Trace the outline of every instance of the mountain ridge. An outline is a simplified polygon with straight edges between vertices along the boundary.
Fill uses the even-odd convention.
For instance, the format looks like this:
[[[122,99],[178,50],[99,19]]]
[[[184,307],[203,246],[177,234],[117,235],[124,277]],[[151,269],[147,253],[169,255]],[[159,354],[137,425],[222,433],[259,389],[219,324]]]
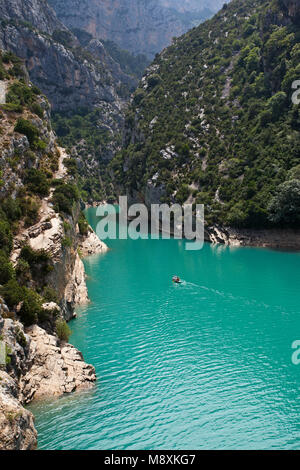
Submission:
[[[50,5],[54,8],[59,18],[70,28],[79,28],[88,32],[98,39],[112,40],[125,49],[136,54],[144,54],[148,57],[152,58],[166,46],[171,43],[172,37],[181,35],[194,25],[194,21],[200,22],[211,14],[206,1],[206,7],[195,13],[195,19],[187,15],[187,10],[181,12],[175,8],[164,5],[160,0],[105,0],[80,0],[65,0],[62,4],[61,0],[49,0]],[[204,16],[200,14],[204,11]]]

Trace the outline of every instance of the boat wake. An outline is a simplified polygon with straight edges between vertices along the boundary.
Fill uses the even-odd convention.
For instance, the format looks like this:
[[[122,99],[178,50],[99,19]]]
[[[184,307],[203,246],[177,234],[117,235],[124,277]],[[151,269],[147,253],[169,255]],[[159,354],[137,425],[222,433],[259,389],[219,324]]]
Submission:
[[[273,309],[283,314],[287,314],[291,313],[287,311],[284,307],[279,305],[271,305],[261,301],[254,299],[250,299],[246,297],[238,296],[231,294],[233,293],[220,291],[216,289],[202,285],[190,282],[183,280],[181,284],[177,284],[177,286],[185,287],[187,291],[188,290],[195,291],[192,293],[197,295],[197,291],[200,294],[201,291],[206,291],[214,295],[224,298],[224,301],[229,301],[240,302],[240,304],[251,305],[255,308]]]

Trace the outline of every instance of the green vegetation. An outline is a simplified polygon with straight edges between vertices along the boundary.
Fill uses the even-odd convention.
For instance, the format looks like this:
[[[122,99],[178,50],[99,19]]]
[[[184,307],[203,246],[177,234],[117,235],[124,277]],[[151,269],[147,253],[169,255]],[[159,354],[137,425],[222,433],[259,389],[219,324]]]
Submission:
[[[15,274],[12,263],[8,260],[7,255],[7,254],[2,251],[0,251],[0,285],[6,284],[8,282],[14,278]]]
[[[5,111],[9,112],[13,112],[21,114],[26,106],[32,113],[33,113],[43,119],[44,115],[44,111],[42,107],[39,102],[39,96],[41,93],[39,89],[35,86],[26,83],[22,77],[22,73],[15,76],[21,78],[15,81],[10,84],[9,89],[6,96],[6,104],[1,105],[1,108]],[[3,62],[5,60],[0,58],[0,79],[9,78],[9,73],[7,73],[3,67]],[[14,77],[16,74],[10,74]],[[19,65],[21,68],[21,61]],[[3,71],[1,73],[2,67]],[[22,68],[20,71],[22,72]]]
[[[9,308],[11,308],[15,307],[23,300],[24,296],[24,287],[20,286],[16,279],[10,279],[1,289],[1,294],[3,297]]]
[[[80,162],[80,168],[74,158],[70,159],[66,164],[69,175],[76,177],[82,198],[86,201],[89,197],[94,200],[100,200],[106,197],[106,193],[112,191],[109,189],[110,177],[106,171],[107,165],[107,152],[112,158],[112,148],[115,148],[121,144],[121,137],[117,134],[117,130],[113,135],[106,126],[103,125],[103,110],[99,109],[90,110],[84,109],[78,109],[75,114],[53,113],[53,127],[59,139],[59,142],[63,147],[71,149],[74,154]]]
[[[78,220],[79,231],[81,235],[87,235],[89,230],[89,225],[84,213],[81,210]]]
[[[170,47],[155,59],[151,72],[137,91],[126,118],[127,138],[124,149],[109,166],[117,184],[129,192],[137,191],[144,194],[147,183],[155,175],[153,185],[161,187],[164,192],[162,202],[183,202],[192,194],[194,202],[206,204],[206,220],[208,224],[217,223],[239,227],[270,227],[288,225],[300,226],[299,213],[299,170],[291,181],[289,171],[299,165],[299,140],[300,108],[292,103],[292,82],[300,77],[299,25],[283,17],[280,1],[275,0],[233,0],[216,16],[175,41]]]
[[[52,200],[56,210],[60,212],[72,215],[72,209],[75,202],[79,201],[79,193],[78,189],[75,184],[68,183],[64,184],[63,182],[58,182],[58,184],[54,191]]]
[[[112,41],[108,40],[101,40],[108,52],[111,56],[121,67],[122,71],[137,78],[141,78],[145,69],[149,65],[149,61],[145,55],[141,54],[135,56],[126,50],[121,49],[117,44]]]
[[[21,329],[18,327],[17,326],[16,333],[16,339],[19,344],[24,348],[26,347],[27,343],[26,337],[25,336]]]
[[[9,261],[6,253],[1,252],[0,257],[1,264],[0,273],[0,281],[2,285],[0,288],[0,294],[4,299],[10,309],[16,309],[19,305],[19,317],[26,327],[35,323],[44,321],[48,319],[50,314],[42,309],[42,305],[44,301],[53,301],[54,297],[57,300],[50,288],[45,287],[44,292],[45,298],[38,294],[37,288],[45,282],[45,275],[51,271],[52,267],[50,256],[44,250],[34,251],[31,247],[26,245],[21,250],[20,256],[15,270]],[[31,288],[35,285],[35,289]]]
[[[285,182],[280,185],[275,195],[271,201],[268,207],[269,216],[271,220],[275,223],[279,223],[283,225],[294,226],[300,226],[300,179],[293,179]]]
[[[25,74],[23,66],[22,60],[10,51],[4,52],[0,51],[0,80],[12,78],[25,79]]]
[[[55,30],[52,35],[53,40],[60,43],[66,47],[68,48],[72,47],[74,41],[72,36],[70,32],[69,31],[61,30]]]
[[[102,112],[99,108],[92,111],[84,109],[78,109],[76,114],[71,115],[60,113],[53,113],[53,126],[56,133],[65,147],[69,147],[73,145],[78,141],[83,139],[87,142],[88,150],[92,151],[100,146],[105,146],[109,141],[109,131],[100,127],[102,116]]]
[[[51,271],[51,256],[44,250],[33,250],[29,245],[25,245],[21,250],[20,254],[19,259],[27,262],[34,275],[36,271],[40,272],[41,271],[45,274]]]
[[[63,241],[61,242],[63,247],[68,248],[70,248],[72,245],[72,241],[70,237],[65,237],[61,240]]]
[[[59,300],[56,291],[52,288],[48,286],[46,286],[43,291],[43,297],[45,301],[46,302],[51,303],[49,302],[53,302],[57,304],[59,303]]]
[[[22,118],[19,118],[17,122],[14,131],[25,135],[28,139],[31,148],[36,150],[45,151],[47,144],[39,138],[40,133],[38,128],[31,122],[26,119]]]
[[[42,319],[44,313],[42,307],[42,298],[32,287],[38,288],[40,284],[45,282],[45,275],[52,270],[51,260],[48,254],[43,251],[34,251],[30,246],[24,246],[21,251],[18,263],[15,270],[9,258],[13,245],[13,240],[14,224],[22,217],[22,206],[26,212],[26,199],[19,198],[15,199],[8,197],[0,203],[0,294],[4,299],[10,309],[14,310],[19,306],[19,315],[22,321],[26,325],[30,325]]]
[[[64,320],[60,318],[56,320],[56,332],[58,337],[61,341],[68,342],[71,334],[71,331],[65,320]]]
[[[23,297],[22,302],[23,302],[20,311],[20,317],[22,322],[25,326],[29,326],[33,324],[38,322],[39,319],[43,319],[42,299],[34,290],[25,288]]]
[[[0,220],[0,249],[7,254],[11,252],[13,244],[13,238],[11,228],[9,222],[6,220]]]
[[[142,74],[149,63],[149,61],[145,55],[141,54],[135,56],[126,50],[121,49],[117,44],[112,41],[108,40],[101,40],[106,50],[113,59],[119,64],[122,71],[127,74],[137,78],[141,78]],[[93,38],[91,34],[83,30],[76,28],[75,27],[72,31],[78,39],[83,47],[87,46]]]
[[[37,194],[42,197],[45,197],[49,195],[50,186],[50,182],[46,175],[42,171],[35,169],[29,169],[31,170],[27,170],[25,178],[25,183],[27,186],[28,190],[35,194]]]
[[[37,106],[37,97],[40,93],[37,87],[30,86],[21,81],[17,81],[11,84],[6,98],[8,103],[12,103],[17,104],[24,106]]]

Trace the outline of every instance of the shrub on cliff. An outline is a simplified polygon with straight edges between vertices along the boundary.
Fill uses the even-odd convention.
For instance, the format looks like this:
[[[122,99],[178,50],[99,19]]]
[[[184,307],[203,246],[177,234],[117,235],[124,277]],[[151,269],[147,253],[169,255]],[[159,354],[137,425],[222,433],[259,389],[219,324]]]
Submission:
[[[25,245],[21,250],[20,255],[20,260],[27,262],[30,267],[30,271],[34,280],[41,281],[43,276],[52,271],[53,267],[51,263],[51,255],[44,250],[33,250],[29,245]]]
[[[42,119],[43,119],[44,115],[44,111],[42,107],[37,103],[35,102],[30,106],[30,110],[35,114]]]
[[[59,184],[56,188],[53,195],[53,203],[57,211],[66,213],[72,215],[72,210],[73,204],[79,200],[79,192],[76,186],[72,184],[69,183],[65,184]]]
[[[23,213],[25,216],[24,224],[25,222],[25,227],[29,227],[33,225],[38,222],[39,205],[35,197],[27,197],[22,200],[22,204],[21,205]]]
[[[14,103],[5,103],[7,104],[2,104],[1,107],[4,111],[8,112],[12,112],[21,114],[23,111],[23,107],[21,105]]]
[[[52,288],[48,286],[46,286],[43,291],[43,297],[45,302],[48,303],[53,302],[57,304],[59,303],[59,299],[56,291]]]
[[[0,251],[0,283],[1,285],[5,284],[9,281],[14,278],[15,274],[13,266],[6,254],[2,251]]]
[[[1,294],[9,308],[11,308],[11,309],[15,307],[23,300],[24,296],[24,288],[20,286],[16,279],[12,279],[6,283],[0,290]]]
[[[6,216],[9,221],[16,221],[20,219],[22,215],[22,212],[19,201],[18,199],[13,199],[12,197],[8,197],[1,203],[1,208],[4,212]]]
[[[88,222],[83,212],[81,210],[78,221],[79,231],[81,235],[86,235],[88,234],[89,226]]]
[[[29,121],[23,118],[19,118],[17,122],[14,130],[17,132],[26,136],[28,140],[31,147],[34,148],[34,145],[39,136],[39,131],[36,126]]]
[[[67,48],[69,48],[73,46],[74,40],[72,35],[70,32],[62,30],[55,30],[52,35],[52,37],[54,41],[58,42]]]
[[[6,220],[0,220],[0,249],[2,249],[6,253],[10,253],[12,249],[13,243],[13,238],[10,225]]]
[[[29,106],[33,106],[38,105],[36,102],[37,96],[35,87],[30,87],[26,84],[22,82],[14,82],[10,87],[7,96],[7,102],[19,105],[25,106],[25,105]]]
[[[41,172],[41,171],[34,168],[27,170],[27,172],[25,178],[25,183],[27,186],[28,190],[35,194],[37,194],[42,197],[45,197],[49,195],[50,183],[49,179],[46,177],[45,173]]]
[[[64,320],[61,318],[59,318],[56,322],[56,331],[58,338],[62,341],[68,342],[71,334],[71,331],[65,320]]]
[[[16,275],[18,280],[21,285],[25,285],[30,282],[32,281],[30,266],[28,262],[21,258],[18,261],[16,268]]]
[[[41,297],[37,293],[31,289],[25,289],[24,294],[23,302],[19,314],[22,322],[25,326],[29,326],[34,324],[38,322],[39,317],[43,314],[42,301]]]
[[[51,259],[49,254],[44,250],[36,250],[32,249],[29,245],[25,245],[21,250],[20,254],[20,258],[24,259],[25,260],[32,266],[35,264],[42,264],[46,263]]]

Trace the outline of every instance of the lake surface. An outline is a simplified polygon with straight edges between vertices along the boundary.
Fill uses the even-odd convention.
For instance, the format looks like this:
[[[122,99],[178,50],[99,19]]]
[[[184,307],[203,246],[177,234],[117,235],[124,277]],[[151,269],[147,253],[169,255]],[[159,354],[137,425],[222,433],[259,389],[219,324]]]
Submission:
[[[300,254],[250,248],[231,248],[206,244],[200,252],[185,251],[185,242],[173,240],[112,240],[107,242],[111,249],[106,255],[89,257],[85,260],[91,304],[78,311],[78,318],[70,324],[73,333],[70,341],[83,352],[85,360],[96,367],[98,382],[93,390],[64,397],[52,402],[34,404],[29,408],[35,413],[40,449],[294,449],[300,449],[300,366],[293,365],[291,343],[300,337]],[[171,278],[175,273],[185,280],[184,285],[172,285]],[[95,209],[89,209],[88,218],[94,229],[96,224]]]

